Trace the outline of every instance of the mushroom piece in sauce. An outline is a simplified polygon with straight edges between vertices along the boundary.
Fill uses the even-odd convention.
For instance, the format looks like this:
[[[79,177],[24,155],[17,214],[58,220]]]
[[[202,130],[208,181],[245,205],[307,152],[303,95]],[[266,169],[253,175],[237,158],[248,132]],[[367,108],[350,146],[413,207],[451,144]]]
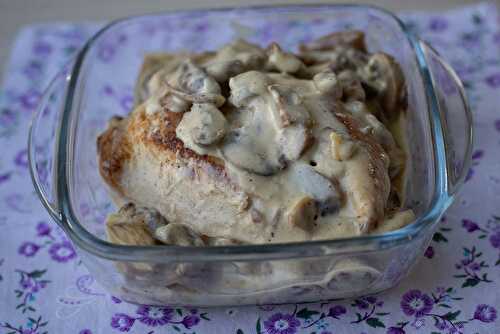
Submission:
[[[221,111],[212,104],[198,104],[194,103],[189,113],[184,114],[182,119],[176,129],[177,136],[185,142],[186,140],[186,136],[189,136],[194,143],[201,145],[210,145],[215,143],[222,139],[226,132],[227,122]]]
[[[295,73],[299,71],[305,67],[301,60],[293,54],[288,52],[284,52],[281,48],[277,43],[272,43],[268,48],[267,52],[268,54],[268,67],[279,71],[283,73]]]
[[[316,202],[313,198],[307,196],[298,200],[292,207],[292,208],[288,214],[288,221],[290,225],[300,228],[306,231],[311,231],[313,227],[314,222],[318,217],[318,208]]]
[[[289,167],[290,177],[290,182],[296,186],[298,190],[314,199],[318,206],[318,211],[321,216],[325,216],[335,212],[341,207],[341,195],[338,190],[336,185],[330,180],[317,172],[310,166],[302,162],[298,162]]]
[[[171,223],[155,230],[154,235],[155,238],[163,243],[168,245],[189,246],[205,246],[205,244],[199,235],[190,228],[184,225],[175,223]]]
[[[401,69],[394,59],[394,58],[384,53],[376,53],[371,55],[366,66],[359,71],[364,81],[378,92],[383,110],[387,117],[390,118],[396,114],[401,106],[403,101],[405,92],[404,81],[404,77]]]
[[[156,210],[142,207],[138,207],[132,203],[128,203],[123,205],[117,213],[112,214],[107,218],[106,225],[107,233],[110,241],[114,243],[125,245],[154,245],[155,243],[150,231],[167,224],[167,222]]]

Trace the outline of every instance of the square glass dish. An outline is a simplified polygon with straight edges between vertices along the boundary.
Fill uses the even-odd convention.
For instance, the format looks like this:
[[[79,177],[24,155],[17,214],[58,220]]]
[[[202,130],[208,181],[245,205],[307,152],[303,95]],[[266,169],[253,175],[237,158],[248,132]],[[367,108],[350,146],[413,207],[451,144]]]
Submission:
[[[32,123],[29,140],[29,156],[33,183],[44,206],[73,242],[90,273],[113,294],[133,303],[191,305],[202,306],[299,302],[360,296],[385,290],[397,284],[424,253],[440,217],[453,200],[463,181],[471,160],[472,137],[471,116],[462,85],[457,76],[432,48],[411,34],[400,20],[388,12],[369,6],[341,5],[288,6],[172,12],[127,18],[111,23],[90,39],[71,62],[56,77],[47,89]],[[331,32],[353,28],[365,32],[369,52],[382,51],[394,56],[402,68],[406,79],[408,100],[406,135],[408,139],[410,160],[405,207],[413,209],[417,219],[405,228],[383,234],[331,240],[278,244],[202,247],[158,246],[125,246],[106,242],[104,218],[115,209],[98,169],[96,139],[113,115],[127,113],[132,106],[130,94],[145,55],[154,52],[202,51],[213,50],[238,37],[263,45],[275,41],[286,49],[295,50],[300,42],[307,42]]]

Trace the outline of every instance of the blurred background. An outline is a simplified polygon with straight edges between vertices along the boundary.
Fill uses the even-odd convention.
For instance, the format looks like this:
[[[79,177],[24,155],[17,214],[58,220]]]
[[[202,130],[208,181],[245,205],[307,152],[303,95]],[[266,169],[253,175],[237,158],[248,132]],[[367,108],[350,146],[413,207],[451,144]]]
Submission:
[[[11,44],[15,37],[16,33],[22,26],[34,23],[56,21],[106,21],[131,15],[166,10],[215,7],[257,5],[269,5],[283,3],[305,3],[309,1],[298,0],[160,0],[49,0],[0,0],[0,79],[8,56]],[[334,0],[327,1],[313,0],[312,3],[367,3],[380,6],[393,11],[422,10],[442,10],[463,5],[476,3],[479,1],[467,0],[386,0],[364,1]]]

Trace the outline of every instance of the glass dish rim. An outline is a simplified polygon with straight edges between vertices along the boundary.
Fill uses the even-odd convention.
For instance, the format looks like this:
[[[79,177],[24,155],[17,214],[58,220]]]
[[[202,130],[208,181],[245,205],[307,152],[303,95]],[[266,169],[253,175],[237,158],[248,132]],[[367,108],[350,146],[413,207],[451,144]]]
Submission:
[[[391,248],[414,239],[437,222],[443,212],[451,203],[454,196],[448,193],[447,172],[444,138],[435,88],[420,41],[416,36],[411,33],[403,22],[391,12],[376,6],[357,4],[312,4],[280,4],[267,6],[230,7],[210,9],[182,10],[165,11],[127,17],[115,20],[106,25],[88,39],[75,57],[69,76],[69,80],[56,141],[56,152],[57,160],[55,164],[56,186],[55,195],[59,210],[55,215],[42,199],[44,206],[77,246],[90,253],[109,260],[152,262],[165,262],[176,261],[180,262],[215,261],[253,261],[332,255],[372,251]],[[408,225],[401,229],[378,235],[368,235],[337,239],[274,244],[201,247],[165,246],[135,246],[117,245],[100,239],[86,229],[78,220],[71,205],[69,186],[69,179],[72,168],[71,153],[71,119],[76,113],[72,112],[74,99],[79,81],[79,75],[87,53],[102,34],[120,24],[135,19],[172,14],[199,14],[208,12],[251,11],[287,10],[292,11],[303,9],[323,9],[337,8],[343,9],[369,9],[381,13],[394,21],[405,35],[413,50],[424,86],[427,101],[435,159],[435,189],[428,209]],[[43,199],[43,192],[34,181],[37,194]],[[348,249],[343,251],[329,249],[330,247]]]

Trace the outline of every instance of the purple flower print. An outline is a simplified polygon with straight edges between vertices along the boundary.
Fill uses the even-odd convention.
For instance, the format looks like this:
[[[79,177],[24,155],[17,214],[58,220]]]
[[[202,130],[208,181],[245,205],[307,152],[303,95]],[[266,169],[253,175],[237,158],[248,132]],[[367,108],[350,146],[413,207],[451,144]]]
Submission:
[[[470,168],[467,173],[465,179],[464,183],[465,182],[467,182],[474,176],[475,172],[474,169]]]
[[[19,100],[23,108],[27,110],[32,111],[37,105],[41,97],[41,93],[33,89],[30,89],[19,97]]]
[[[116,51],[114,46],[110,44],[104,43],[102,44],[101,44],[98,50],[98,55],[97,55],[100,60],[104,62],[109,62],[113,57]]]
[[[173,309],[166,307],[159,307],[153,306],[141,305],[138,309],[136,313],[140,315],[137,319],[138,320],[146,325],[155,327],[164,325],[170,322],[173,317]]]
[[[16,309],[20,309],[23,313],[28,312],[32,312],[37,311],[31,303],[35,300],[36,294],[41,290],[45,288],[50,281],[42,279],[47,270],[35,270],[28,272],[21,270],[16,270],[17,273],[19,273],[20,277],[19,283],[20,289],[14,290],[16,297],[20,302],[16,307]]]
[[[91,330],[87,329],[84,329],[80,331],[79,334],[93,334]]]
[[[170,307],[164,306],[140,305],[136,311],[137,316],[131,316],[122,313],[118,313],[113,316],[111,320],[111,325],[112,327],[124,332],[130,330],[136,321],[138,321],[149,327],[157,327],[172,324],[176,330],[180,329],[174,325],[183,325],[185,329],[190,329],[198,325],[202,320],[210,320],[205,313],[198,314],[198,310],[194,309],[189,310],[189,314],[186,314],[188,310],[177,309],[177,313]],[[122,301],[112,296],[113,301],[117,300],[119,304]],[[183,318],[178,320],[174,319],[177,315]],[[183,315],[183,311],[186,311],[185,315]]]
[[[120,36],[116,36],[101,43],[98,47],[97,55],[100,60],[104,62],[108,62],[112,60],[116,53],[117,47],[121,44],[125,43],[127,40],[127,36],[123,34],[118,35]]]
[[[451,287],[447,288],[438,286],[432,294],[432,300],[425,303],[424,299],[430,298],[418,290],[414,290],[407,292],[403,298],[407,297],[406,303],[410,305],[409,307],[410,311],[409,313],[403,308],[404,313],[409,316],[416,316],[411,322],[407,321],[398,322],[396,326],[390,328],[386,333],[393,334],[405,334],[404,328],[408,325],[418,330],[430,323],[441,333],[456,333],[463,334],[465,325],[476,320],[483,322],[495,322],[497,315],[496,309],[491,306],[483,304],[477,306],[475,312],[472,317],[467,320],[459,320],[459,316],[463,313],[461,310],[452,311],[453,306],[448,304],[454,300],[461,300],[464,298],[453,297],[455,290]],[[450,309],[444,313],[440,313],[437,306],[435,311],[431,312],[433,305]],[[420,306],[411,305],[414,300],[421,300]],[[423,310],[425,304],[427,304],[427,311]],[[419,310],[423,316],[418,316]]]
[[[37,331],[33,329],[23,329],[21,333],[24,334],[38,334],[38,331]]]
[[[375,306],[380,307],[384,306],[382,301],[377,301],[376,297],[370,296],[367,297],[365,297],[358,299],[356,299],[352,305],[352,306],[356,307],[361,310],[365,310],[369,308],[371,304],[372,305],[377,305]]]
[[[7,322],[3,323],[5,324],[0,323],[0,327],[6,328],[6,329],[10,330],[9,333],[28,334],[39,334],[42,327],[45,327],[48,323],[48,321],[43,321],[41,316],[39,316],[38,319],[29,318],[28,327],[30,328],[22,328],[25,326],[21,325],[17,328]],[[44,331],[45,334],[48,331]]]
[[[13,110],[6,108],[2,108],[4,109],[0,109],[0,126],[5,127],[9,125],[14,123],[16,119],[16,115]]]
[[[468,267],[473,271],[480,271],[481,269],[481,267],[478,263],[474,262],[473,262],[468,265]]]
[[[474,167],[478,166],[480,160],[483,156],[484,155],[484,151],[482,150],[477,150],[473,152],[472,157],[472,166],[469,170],[464,181],[467,182],[473,177],[474,173]]]
[[[477,160],[483,157],[484,153],[484,151],[482,150],[477,150],[473,152],[472,157],[471,155],[472,160]]]
[[[28,158],[27,149],[23,149],[17,153],[14,160],[15,164],[20,167],[27,168],[28,166]]]
[[[338,319],[339,316],[344,314],[346,313],[346,309],[345,307],[340,305],[337,305],[331,308],[330,308],[327,316],[330,317]]]
[[[117,313],[112,317],[111,322],[111,327],[117,329],[122,332],[126,332],[130,331],[131,327],[132,327],[135,321],[135,319],[128,316],[128,315],[121,313]]]
[[[36,61],[30,61],[23,69],[23,73],[28,79],[33,80],[39,77],[42,73],[42,64]]]
[[[432,31],[436,32],[440,32],[446,30],[448,26],[448,23],[445,18],[441,17],[435,17],[431,19],[429,23],[429,29]]]
[[[204,32],[208,29],[209,25],[209,23],[207,22],[201,22],[203,23],[196,24],[194,28],[196,32]]]
[[[366,300],[360,299],[355,300],[353,307],[354,306],[361,310],[365,310],[369,308],[369,304],[365,301]]]
[[[20,285],[23,290],[31,290],[32,287],[34,287],[34,281],[30,278],[32,277],[27,276],[23,276],[20,282]]]
[[[486,77],[485,80],[486,84],[490,86],[491,88],[495,88],[500,87],[500,72],[496,72]]]
[[[109,85],[105,85],[103,89],[103,93],[108,96],[113,96],[114,94],[114,89]]]
[[[50,227],[47,223],[43,222],[39,222],[36,227],[37,231],[37,235],[41,237],[45,236],[49,236],[51,232],[51,228]]]
[[[462,283],[462,288],[475,286],[482,282],[486,283],[490,283],[492,282],[488,277],[487,273],[480,274],[479,272],[484,268],[490,267],[483,261],[478,260],[484,254],[478,251],[474,245],[471,249],[463,247],[464,254],[464,258],[459,262],[454,265],[457,270],[463,270],[463,274],[454,275],[455,278],[464,278],[465,280],[463,284]]]
[[[37,292],[46,287],[47,283],[47,281],[35,281],[32,277],[28,276],[24,276],[21,280],[20,285],[22,289],[28,292],[36,293]]]
[[[19,254],[28,257],[32,257],[37,253],[40,248],[41,247],[32,242],[25,242],[19,247],[18,252]]]
[[[409,316],[415,315],[415,317],[421,317],[431,311],[433,307],[433,301],[428,295],[423,293],[419,290],[411,290],[403,295],[400,305],[404,313]]]
[[[471,233],[480,229],[477,223],[476,223],[472,221],[467,219],[463,219],[462,222],[462,227],[464,227],[465,228],[467,232]]]
[[[296,319],[293,315],[289,314],[276,313],[269,318],[269,319],[264,322],[264,326],[268,334],[293,334],[297,332],[297,329],[300,324],[299,320]]]
[[[397,327],[389,327],[387,331],[386,330],[386,334],[405,334],[405,332],[403,328]]]
[[[500,230],[498,230],[490,236],[489,240],[491,245],[495,248],[500,248]]]
[[[320,316],[314,321],[310,321],[312,315],[320,313],[316,311],[307,310],[307,308],[303,308],[297,312],[297,308],[292,315],[292,317],[296,317],[300,319],[304,319],[307,324],[304,328],[309,328],[316,325],[317,329],[321,329],[325,328],[324,323],[325,325],[326,318],[339,319],[342,315],[346,314],[347,311],[345,307],[341,305],[336,305],[329,308],[328,313],[321,312]],[[329,303],[321,304],[321,307],[328,304]]]
[[[461,39],[461,46],[464,48],[472,48],[477,47],[479,43],[481,38],[481,34],[476,31],[472,31],[474,32],[469,32],[462,34]]]
[[[114,296],[111,296],[111,298],[112,302],[116,304],[120,304],[122,302],[121,299],[118,298]]]
[[[435,253],[434,248],[432,246],[428,246],[428,247],[423,255],[429,259],[432,259],[434,257]]]
[[[187,315],[189,316],[185,316],[181,322],[187,330],[195,326],[200,322],[200,318],[198,316],[192,315]]]
[[[5,182],[10,179],[11,174],[9,171],[8,173],[0,174],[0,184],[4,182]]]
[[[357,319],[350,322],[353,324],[359,324],[364,322],[371,327],[375,328],[379,327],[386,328],[382,318],[376,317],[377,316],[381,317],[389,314],[390,313],[379,312],[381,311],[376,312],[377,308],[383,306],[383,302],[376,299],[378,298],[371,296],[356,299],[350,306],[355,307],[363,312],[355,312]]]
[[[33,46],[33,51],[35,55],[40,56],[45,56],[49,55],[52,51],[52,47],[49,43],[42,41],[37,41]]]
[[[499,119],[495,121],[495,128],[499,133],[500,131],[500,119]]]
[[[64,242],[56,243],[52,244],[49,250],[49,254],[50,254],[52,259],[58,262],[63,263],[68,261],[76,257],[76,253],[72,245],[69,241],[62,241]]]
[[[372,296],[367,296],[369,297],[365,297],[365,299],[368,303],[373,304],[377,303],[376,302],[376,298]]]
[[[485,304],[481,304],[477,306],[473,316],[473,319],[479,320],[479,321],[487,323],[495,321],[497,317],[497,312],[495,308],[491,306]]]
[[[444,330],[448,328],[449,328],[449,327],[446,321],[442,319],[437,318],[439,319],[436,320],[435,327],[440,330]]]

